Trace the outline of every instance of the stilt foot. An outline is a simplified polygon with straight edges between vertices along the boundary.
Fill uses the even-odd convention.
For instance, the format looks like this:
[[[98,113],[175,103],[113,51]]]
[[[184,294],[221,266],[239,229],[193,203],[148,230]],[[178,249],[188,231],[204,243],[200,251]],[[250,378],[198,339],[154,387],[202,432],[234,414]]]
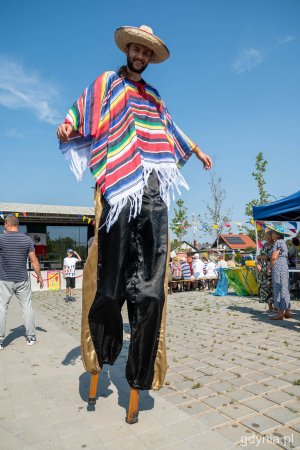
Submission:
[[[139,406],[139,390],[134,388],[131,388],[130,393],[129,405],[126,418],[126,423],[130,424],[134,424],[138,422]]]
[[[99,373],[95,373],[97,374],[91,374],[90,388],[89,392],[88,405],[95,405],[96,403],[96,397],[98,381]]]
[[[96,397],[89,397],[88,401],[88,405],[95,405],[96,403]]]

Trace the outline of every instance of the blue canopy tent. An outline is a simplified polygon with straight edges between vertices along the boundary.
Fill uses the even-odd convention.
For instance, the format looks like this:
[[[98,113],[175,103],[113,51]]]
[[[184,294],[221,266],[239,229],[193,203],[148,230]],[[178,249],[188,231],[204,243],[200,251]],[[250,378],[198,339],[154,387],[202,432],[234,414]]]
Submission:
[[[271,203],[265,205],[257,206],[253,206],[253,216],[254,220],[271,221],[300,221],[300,191],[298,191],[291,195]]]

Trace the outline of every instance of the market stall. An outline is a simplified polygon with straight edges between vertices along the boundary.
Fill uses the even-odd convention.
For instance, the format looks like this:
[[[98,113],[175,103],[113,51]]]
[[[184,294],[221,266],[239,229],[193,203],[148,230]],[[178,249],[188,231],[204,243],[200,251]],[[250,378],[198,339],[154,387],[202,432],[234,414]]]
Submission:
[[[268,204],[259,206],[253,206],[253,217],[256,222],[260,221],[275,222],[277,221],[284,222],[286,230],[291,232],[291,237],[297,235],[297,222],[300,221],[300,191],[293,194]],[[300,269],[298,265],[294,269],[290,269],[290,289],[296,298],[299,298],[300,294]]]

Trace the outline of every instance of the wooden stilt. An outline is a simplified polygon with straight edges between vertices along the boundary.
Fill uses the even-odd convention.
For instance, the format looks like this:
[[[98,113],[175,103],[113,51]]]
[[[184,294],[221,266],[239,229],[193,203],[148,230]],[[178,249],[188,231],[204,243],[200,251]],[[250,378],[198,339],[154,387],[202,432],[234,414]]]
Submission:
[[[129,424],[133,424],[138,422],[139,406],[139,390],[134,388],[131,388],[130,393],[129,405],[127,413],[126,422]]]
[[[91,405],[95,405],[96,403],[96,397],[98,381],[99,373],[95,373],[97,374],[91,374],[91,377],[89,395],[88,404]]]

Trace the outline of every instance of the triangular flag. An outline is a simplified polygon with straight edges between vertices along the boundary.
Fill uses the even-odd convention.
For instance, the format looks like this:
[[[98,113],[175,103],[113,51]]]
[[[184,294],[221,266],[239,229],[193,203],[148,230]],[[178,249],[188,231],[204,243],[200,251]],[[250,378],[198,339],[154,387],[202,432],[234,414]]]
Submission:
[[[258,249],[261,249],[263,246],[262,242],[259,240],[258,241]]]
[[[27,213],[26,212],[22,212],[22,214],[25,218],[27,215]]]
[[[291,221],[293,222],[289,222],[293,227],[294,228],[297,230],[297,222]]]
[[[0,216],[4,221],[4,213],[2,212],[0,212]]]
[[[86,217],[87,216],[82,216],[82,220],[85,221]]]
[[[19,213],[15,213],[15,216],[18,218],[19,217]]]
[[[92,220],[91,218],[88,218],[88,223],[89,225]]]

